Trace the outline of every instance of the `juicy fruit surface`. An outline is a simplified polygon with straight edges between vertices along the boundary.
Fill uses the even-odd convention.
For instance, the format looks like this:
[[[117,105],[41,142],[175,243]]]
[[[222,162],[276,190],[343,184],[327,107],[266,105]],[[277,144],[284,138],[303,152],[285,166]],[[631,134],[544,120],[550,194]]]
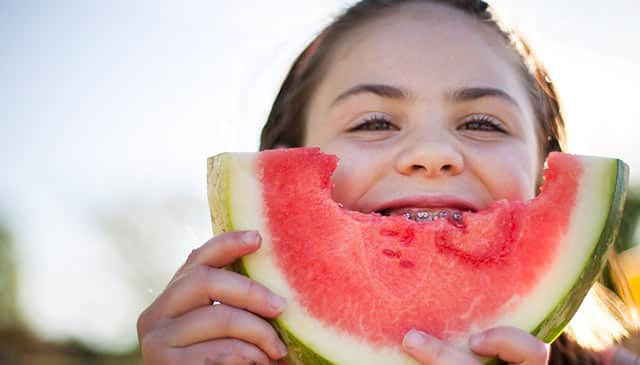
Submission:
[[[343,208],[331,199],[331,176],[338,160],[334,157],[321,154],[315,150],[307,150],[302,153],[285,155],[277,151],[261,153],[258,164],[263,190],[267,223],[277,264],[298,296],[297,300],[310,314],[325,323],[373,343],[385,345],[398,343],[409,328],[420,328],[438,337],[448,339],[464,335],[476,328],[481,328],[518,305],[542,273],[553,263],[558,243],[566,231],[576,196],[575,188],[581,176],[581,167],[570,154],[549,162],[554,171],[562,172],[561,180],[553,171],[544,176],[547,182],[555,181],[535,199],[528,202],[497,202],[490,208],[477,213],[463,212],[460,225],[445,219],[420,223],[401,216],[387,216],[354,212]]]

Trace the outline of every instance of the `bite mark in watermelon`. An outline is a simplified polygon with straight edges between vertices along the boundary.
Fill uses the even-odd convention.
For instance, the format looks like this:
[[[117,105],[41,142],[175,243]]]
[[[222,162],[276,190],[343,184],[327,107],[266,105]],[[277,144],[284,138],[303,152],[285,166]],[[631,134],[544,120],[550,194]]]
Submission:
[[[210,158],[208,176],[209,198],[215,232],[256,229],[264,236],[261,249],[236,263],[234,268],[287,298],[289,307],[274,323],[289,348],[288,364],[416,364],[401,349],[402,338],[409,329],[417,328],[464,348],[470,334],[499,325],[517,326],[549,342],[557,337],[576,310],[604,264],[606,253],[615,237],[625,195],[628,169],[621,160],[552,153],[548,159],[544,185],[536,198],[525,202],[500,201],[479,212],[464,212],[460,224],[446,219],[421,223],[401,217],[366,214],[346,209],[331,198],[331,176],[337,164],[337,157],[323,154],[315,147],[240,154],[227,153]]]

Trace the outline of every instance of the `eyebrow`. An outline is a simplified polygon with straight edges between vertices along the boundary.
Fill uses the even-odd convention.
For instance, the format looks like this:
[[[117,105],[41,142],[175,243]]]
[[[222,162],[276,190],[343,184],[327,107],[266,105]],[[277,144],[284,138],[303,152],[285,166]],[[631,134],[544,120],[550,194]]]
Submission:
[[[350,88],[335,98],[331,104],[331,106],[341,102],[350,97],[358,94],[369,93],[385,98],[396,99],[408,99],[410,96],[408,91],[397,87],[381,84],[359,84]]]
[[[471,101],[486,97],[495,97],[503,100],[515,106],[520,109],[520,106],[516,100],[510,95],[506,92],[500,89],[491,87],[473,87],[469,88],[463,88],[451,91],[447,95],[450,100],[458,103]]]
[[[333,100],[331,106],[341,102],[350,97],[358,94],[369,93],[385,98],[396,99],[408,99],[412,96],[408,90],[393,86],[382,84],[358,84],[348,89]],[[521,107],[514,98],[506,92],[500,89],[491,87],[471,87],[458,89],[447,92],[447,99],[455,103],[467,102],[486,97],[496,97],[505,101],[519,108]]]

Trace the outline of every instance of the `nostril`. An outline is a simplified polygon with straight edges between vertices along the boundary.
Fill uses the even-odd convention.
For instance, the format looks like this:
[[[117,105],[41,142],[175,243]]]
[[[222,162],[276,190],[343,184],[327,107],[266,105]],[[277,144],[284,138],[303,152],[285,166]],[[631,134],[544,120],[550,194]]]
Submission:
[[[441,168],[442,171],[449,172],[452,170],[453,170],[453,166],[450,164],[445,164],[447,165],[443,165]]]

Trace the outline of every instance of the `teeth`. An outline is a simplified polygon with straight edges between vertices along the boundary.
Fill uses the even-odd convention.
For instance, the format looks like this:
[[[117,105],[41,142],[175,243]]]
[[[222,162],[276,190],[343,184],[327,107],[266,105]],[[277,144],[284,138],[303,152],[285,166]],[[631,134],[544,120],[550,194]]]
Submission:
[[[462,213],[458,211],[442,210],[440,211],[429,211],[407,212],[403,213],[403,216],[408,219],[416,221],[416,222],[433,221],[443,218],[451,218],[457,221],[462,220]]]

